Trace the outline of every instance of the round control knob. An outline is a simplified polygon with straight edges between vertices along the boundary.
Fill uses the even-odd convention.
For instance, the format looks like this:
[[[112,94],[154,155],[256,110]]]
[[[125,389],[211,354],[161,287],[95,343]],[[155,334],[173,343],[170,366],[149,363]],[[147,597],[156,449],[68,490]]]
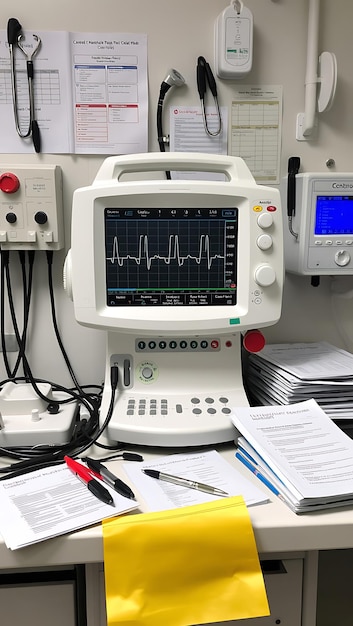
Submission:
[[[265,345],[265,338],[261,331],[254,329],[255,330],[250,330],[246,332],[243,338],[243,345],[246,350],[251,353],[255,353],[261,351]]]
[[[41,225],[45,224],[48,220],[48,217],[46,213],[42,211],[38,211],[34,216],[34,218],[35,222]]]
[[[341,267],[344,267],[350,262],[351,258],[350,253],[345,250],[338,250],[335,254],[334,260],[335,259],[336,264]]]
[[[9,213],[7,213],[5,218],[8,223],[12,224],[16,223],[17,219],[17,217],[15,213],[11,212]]]
[[[269,228],[273,223],[273,218],[271,214],[272,213],[262,213],[258,216],[257,221],[258,225],[263,229]]]
[[[256,268],[254,277],[256,282],[259,286],[266,287],[272,285],[276,279],[276,275],[275,271],[272,266],[266,264],[262,264]]]
[[[18,178],[15,174],[8,172],[7,172],[0,175],[0,190],[4,192],[5,193],[10,194],[14,193],[18,190],[20,186],[20,182]]]
[[[267,250],[271,248],[273,243],[272,237],[268,234],[261,234],[257,239],[257,246],[262,250]]]
[[[141,373],[143,377],[147,380],[151,379],[153,376],[153,371],[151,367],[147,366],[143,367],[143,368]]]

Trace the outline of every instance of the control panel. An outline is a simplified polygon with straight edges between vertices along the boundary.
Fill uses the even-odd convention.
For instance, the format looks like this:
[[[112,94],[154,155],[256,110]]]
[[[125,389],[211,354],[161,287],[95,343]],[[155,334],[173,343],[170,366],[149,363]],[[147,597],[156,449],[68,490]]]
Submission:
[[[286,270],[294,273],[312,276],[353,274],[353,174],[347,173],[302,173],[295,176],[295,209],[292,219],[292,233],[289,228],[284,227],[284,234],[285,244],[284,249]],[[284,178],[281,185],[282,201],[284,207],[288,192],[288,179]]]
[[[55,165],[36,165],[16,166],[9,165],[0,168],[0,245],[3,250],[57,250],[63,248],[64,244],[63,209],[62,196],[62,179],[60,167]]]
[[[111,349],[106,379],[112,366],[118,367],[118,389],[113,413],[119,416],[119,420],[111,420],[107,428],[108,439],[131,443],[161,446],[170,445],[171,439],[174,446],[202,445],[211,442],[221,442],[234,439],[235,430],[230,417],[233,406],[245,406],[248,402],[242,385],[240,353],[240,333],[217,335],[148,336],[144,335],[134,336],[110,333],[108,343]],[[109,388],[102,401],[101,416],[104,421],[108,408]]]

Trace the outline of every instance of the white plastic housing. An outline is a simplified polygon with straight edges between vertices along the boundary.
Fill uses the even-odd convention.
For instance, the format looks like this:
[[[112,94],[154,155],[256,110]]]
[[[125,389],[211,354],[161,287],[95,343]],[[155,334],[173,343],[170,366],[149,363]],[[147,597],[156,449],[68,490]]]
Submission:
[[[171,335],[199,333],[206,334],[235,332],[275,323],[280,317],[283,280],[283,242],[282,217],[279,190],[257,185],[244,161],[237,157],[187,153],[151,153],[119,157],[109,157],[103,164],[92,186],[76,190],[73,197],[71,262],[66,267],[66,282],[72,291],[76,319],[81,324],[112,331],[151,334],[158,332]],[[194,306],[108,307],[106,303],[105,286],[104,208],[157,207],[237,207],[239,211],[237,261],[238,266],[237,289],[237,304],[232,306]],[[176,181],[162,180],[120,181],[123,173],[173,169],[225,173],[227,181],[180,180]],[[271,237],[273,245],[262,250],[258,243],[263,232]],[[267,214],[270,221],[260,219]]]

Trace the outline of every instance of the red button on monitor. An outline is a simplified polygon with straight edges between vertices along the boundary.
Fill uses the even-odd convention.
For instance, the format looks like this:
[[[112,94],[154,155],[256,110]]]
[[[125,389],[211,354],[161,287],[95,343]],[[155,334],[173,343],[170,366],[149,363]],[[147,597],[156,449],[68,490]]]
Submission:
[[[267,205],[267,211],[271,212],[275,212],[277,209],[277,207],[273,205],[269,205],[268,207]]]
[[[217,349],[219,346],[219,341],[217,340],[212,340],[211,342],[211,346],[213,349]]]
[[[18,190],[20,186],[20,182],[18,178],[15,174],[8,172],[7,172],[0,175],[0,190],[4,192],[5,193],[10,194],[14,193]]]
[[[261,331],[257,330],[249,330],[244,336],[243,341],[243,345],[246,350],[251,353],[255,353],[261,351],[265,345],[265,339]]]

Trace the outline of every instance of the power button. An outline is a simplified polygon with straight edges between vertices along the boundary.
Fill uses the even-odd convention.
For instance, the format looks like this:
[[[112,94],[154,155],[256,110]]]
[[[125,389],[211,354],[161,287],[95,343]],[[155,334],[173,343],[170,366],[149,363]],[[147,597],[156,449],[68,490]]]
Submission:
[[[15,174],[8,172],[7,172],[0,175],[0,190],[4,192],[5,193],[10,194],[14,193],[18,190],[20,186],[20,182],[18,178]]]

